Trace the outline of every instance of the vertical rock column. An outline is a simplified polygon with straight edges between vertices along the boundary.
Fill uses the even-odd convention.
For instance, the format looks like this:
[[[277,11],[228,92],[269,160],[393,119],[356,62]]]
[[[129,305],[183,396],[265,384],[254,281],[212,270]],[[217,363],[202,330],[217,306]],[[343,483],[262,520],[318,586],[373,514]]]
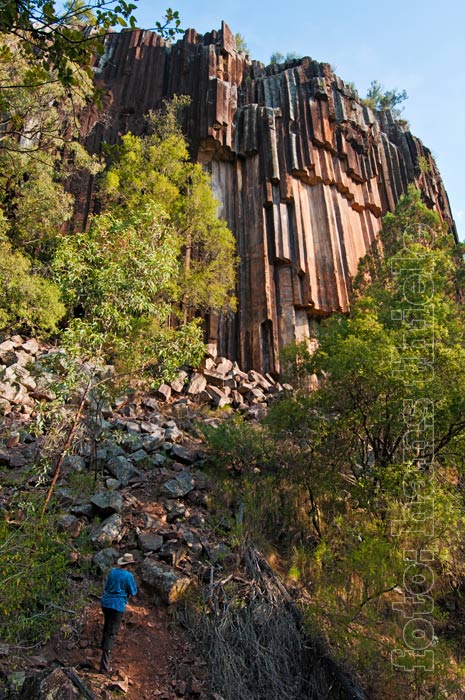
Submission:
[[[351,282],[360,260],[380,230],[382,214],[393,209],[411,181],[420,187],[429,206],[455,231],[446,192],[430,151],[389,113],[375,113],[361,104],[356,92],[333,73],[330,66],[305,58],[266,68],[237,51],[233,34],[224,22],[221,29],[201,36],[192,28],[172,47],[151,31],[133,30],[110,36],[96,69],[96,79],[105,92],[102,109],[89,108],[83,116],[83,139],[90,151],[99,152],[102,142],[115,143],[124,132],[145,133],[146,113],[177,93],[191,96],[191,105],[184,125],[193,157],[212,174],[212,185],[220,203],[219,208],[236,237],[240,263],[237,290],[239,306],[236,316],[207,318],[208,339],[217,341],[221,353],[238,359],[242,366],[271,372],[279,370],[279,350],[288,342],[308,336],[315,322],[334,311],[348,312]],[[85,176],[74,186],[81,192],[75,224],[86,221],[94,206],[94,182]]]

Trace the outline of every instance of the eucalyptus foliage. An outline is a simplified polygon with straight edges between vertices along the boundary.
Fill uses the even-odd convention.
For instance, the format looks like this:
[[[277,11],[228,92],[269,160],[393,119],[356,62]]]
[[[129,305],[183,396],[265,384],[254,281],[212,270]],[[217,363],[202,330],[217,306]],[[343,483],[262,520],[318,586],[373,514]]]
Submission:
[[[68,334],[73,333],[76,344],[85,352],[88,344],[100,349],[108,359],[132,364],[132,372],[140,370],[147,365],[153,365],[162,373],[168,368],[167,347],[173,347],[173,356],[179,364],[190,360],[194,363],[200,359],[203,349],[201,333],[197,323],[193,322],[182,328],[181,339],[188,335],[188,342],[179,344],[183,351],[176,351],[176,335],[180,332],[170,328],[170,320],[174,309],[173,302],[176,298],[179,266],[177,240],[163,214],[155,204],[147,205],[140,210],[129,213],[125,219],[109,213],[94,218],[89,231],[63,238],[54,260],[54,272],[62,291],[62,297],[68,307],[73,310],[75,318],[71,320]]]
[[[235,309],[236,302],[234,294],[236,258],[234,238],[226,223],[218,214],[219,205],[212,192],[210,178],[202,169],[200,165],[190,162],[187,142],[181,130],[180,122],[182,111],[189,104],[186,97],[176,97],[161,110],[150,115],[151,134],[142,138],[129,134],[122,137],[122,143],[112,152],[113,162],[103,178],[104,201],[113,211],[124,212],[141,208],[153,202],[162,209],[173,231],[180,253],[181,264],[178,280],[181,301],[185,319],[197,310],[214,311],[227,311]]]

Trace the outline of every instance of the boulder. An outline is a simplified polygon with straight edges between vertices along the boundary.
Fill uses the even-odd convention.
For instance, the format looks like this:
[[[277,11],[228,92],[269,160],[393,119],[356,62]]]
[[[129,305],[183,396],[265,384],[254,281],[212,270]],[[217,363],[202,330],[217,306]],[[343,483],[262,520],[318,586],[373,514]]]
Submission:
[[[33,391],[36,389],[37,385],[36,381],[29,375],[25,375],[27,376],[21,376],[19,382],[20,380],[21,385],[25,387],[28,391]]]
[[[59,518],[58,523],[58,529],[67,533],[70,537],[75,538],[79,536],[82,530],[83,526],[83,522],[76,517],[75,515],[71,514],[64,514]]]
[[[182,432],[177,426],[178,425],[172,425],[174,426],[170,426],[165,429],[165,440],[169,441],[174,443],[175,442],[179,440],[183,437],[183,433]]]
[[[170,384],[172,390],[177,393],[181,393],[183,390],[185,382],[188,376],[187,372],[183,370],[178,373],[178,374],[177,378],[173,381]]]
[[[248,381],[248,375],[247,373],[242,371],[236,361],[233,364],[233,376],[238,380],[243,380]]]
[[[216,371],[224,376],[233,369],[233,362],[225,357],[218,357],[216,361]]]
[[[16,347],[15,343],[10,339],[8,339],[0,343],[0,357],[3,352],[8,352],[12,350]]]
[[[55,500],[59,503],[64,506],[69,506],[73,505],[76,499],[75,495],[71,489],[66,487],[61,486],[55,489],[54,494]]]
[[[237,390],[242,395],[244,395],[251,391],[255,388],[255,384],[253,384],[253,383],[246,381],[240,383]]]
[[[86,464],[84,458],[80,455],[66,455],[63,461],[62,468],[69,471],[76,472],[84,472],[86,468]]]
[[[161,384],[158,388],[155,393],[157,398],[163,401],[167,401],[170,399],[171,395],[171,387],[167,384]]]
[[[115,513],[109,517],[93,529],[90,537],[93,544],[103,547],[109,547],[115,542],[119,542],[123,536],[123,522],[121,516]]]
[[[222,391],[215,386],[209,385],[207,387],[207,391],[210,397],[212,402],[216,407],[221,408],[227,405],[231,404],[231,400],[224,391]]]
[[[199,373],[195,373],[192,377],[187,389],[187,394],[195,396],[201,394],[206,387],[207,383],[205,376]]]
[[[20,405],[33,405],[33,402],[29,395],[28,391],[24,385],[18,384],[18,388],[15,396],[12,401],[13,404]]]
[[[80,502],[75,504],[70,507],[70,512],[79,518],[86,518],[89,520],[93,517],[94,513],[94,509],[91,503]]]
[[[123,486],[127,486],[131,478],[138,473],[133,464],[125,456],[117,456],[114,457],[106,463],[106,467],[113,476],[120,481]]]
[[[36,339],[32,338],[23,343],[22,346],[22,350],[31,355],[36,355],[39,351],[39,345]]]
[[[198,453],[196,449],[182,445],[174,445],[172,451],[172,456],[177,459],[181,462],[187,464],[191,464],[197,461],[198,457]]]
[[[128,458],[132,462],[138,465],[144,466],[143,465],[143,463],[148,461],[149,457],[147,453],[144,449],[141,448],[136,451],[130,454]]]
[[[95,700],[95,696],[80,678],[74,670],[68,669],[55,668],[51,671],[47,670],[35,676],[28,677],[24,682],[20,693],[17,700]]]
[[[116,491],[121,488],[122,484],[121,483],[118,479],[112,478],[107,478],[105,482],[106,488],[111,491]]]
[[[216,342],[211,342],[206,345],[206,346],[205,350],[207,355],[211,358],[215,359],[218,355],[217,344]]]
[[[267,391],[273,385],[268,381],[267,381],[263,375],[251,369],[248,374],[250,381],[254,382],[264,390]]]
[[[156,430],[147,435],[144,435],[141,442],[141,449],[144,449],[147,453],[151,453],[158,449],[163,443],[165,438],[165,430],[157,426],[153,426]],[[144,426],[144,423],[140,424]]]
[[[92,560],[98,571],[102,573],[107,573],[114,565],[116,561],[119,556],[119,552],[114,548],[110,547],[101,550],[93,556]]]
[[[168,501],[166,504],[166,519],[169,524],[172,524],[176,522],[180,519],[185,517],[188,511],[186,505],[179,501]]]
[[[144,399],[142,403],[142,406],[151,410],[151,411],[155,411],[159,409],[159,404],[157,400],[156,399],[152,397],[147,397],[149,398]]]
[[[183,542],[174,539],[173,541],[169,541],[164,544],[159,551],[158,555],[160,559],[171,566],[175,567],[188,556],[188,546]]]
[[[121,513],[124,503],[122,496],[117,490],[113,490],[97,493],[91,497],[90,501],[102,515],[106,517],[115,513]]]
[[[233,390],[230,395],[230,397],[232,401],[234,407],[237,408],[244,405],[244,400],[241,394],[237,390]]]
[[[16,350],[15,353],[16,359],[16,363],[21,366],[24,367],[33,363],[35,358],[30,354],[26,352],[23,350]]]
[[[165,455],[161,453],[157,453],[152,456],[152,466],[155,468],[159,468],[163,467],[166,463],[167,459]]]
[[[160,563],[150,558],[146,558],[142,565],[141,572],[141,577],[144,582],[152,588],[157,596],[165,603],[169,605],[175,603],[183,597],[193,581],[187,577],[181,575],[169,566]]]
[[[225,375],[220,373],[215,370],[204,370],[204,377],[206,378],[207,384],[221,388],[224,386],[225,380]]]
[[[159,551],[163,544],[163,537],[156,533],[152,533],[140,533],[138,536],[138,540],[140,548],[144,553]]]
[[[260,388],[256,387],[247,393],[245,397],[249,403],[255,403],[265,401],[266,399],[264,392]]]
[[[168,495],[175,498],[179,498],[184,496],[194,489],[194,482],[193,478],[189,472],[185,471],[179,474],[174,478],[164,483],[162,487],[163,491]]]
[[[162,439],[164,434],[162,428],[158,425],[148,421],[141,421],[140,426],[142,433],[148,434],[154,438]]]
[[[11,412],[12,408],[12,407],[9,401],[5,399],[0,396],[0,415],[6,415]]]
[[[194,533],[186,529],[182,536],[182,540],[187,546],[189,550],[193,555],[197,556],[201,554],[203,550],[203,546],[198,536]]]
[[[12,402],[16,396],[18,391],[18,387],[8,382],[0,382],[0,398],[4,399],[5,401]]]
[[[203,359],[201,363],[201,367],[206,370],[216,369],[215,368],[215,362],[211,357],[207,357]]]

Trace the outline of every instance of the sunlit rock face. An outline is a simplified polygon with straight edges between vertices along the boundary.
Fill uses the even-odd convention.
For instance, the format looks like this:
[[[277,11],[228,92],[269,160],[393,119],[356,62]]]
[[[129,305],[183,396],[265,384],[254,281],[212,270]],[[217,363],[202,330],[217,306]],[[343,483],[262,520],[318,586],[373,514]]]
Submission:
[[[171,47],[153,32],[138,30],[111,35],[96,68],[96,79],[106,90],[102,108],[91,107],[83,120],[83,137],[90,151],[98,152],[103,141],[115,143],[123,132],[144,133],[146,113],[174,94],[186,94],[193,98],[184,124],[194,158],[210,172],[221,211],[236,237],[240,263],[237,294],[240,308],[234,317],[207,318],[209,341],[217,341],[219,353],[238,360],[242,367],[271,372],[279,370],[279,350],[291,340],[306,337],[320,318],[336,310],[347,311],[351,282],[359,261],[381,228],[381,216],[392,209],[411,181],[421,187],[426,203],[437,211],[455,236],[455,228],[443,182],[429,150],[401,123],[396,122],[390,112],[376,113],[361,104],[356,92],[333,73],[331,66],[305,58],[266,67],[238,51],[231,31],[223,22],[222,29],[202,36],[190,29]],[[80,217],[85,220],[94,207],[93,181],[74,183],[80,198]]]

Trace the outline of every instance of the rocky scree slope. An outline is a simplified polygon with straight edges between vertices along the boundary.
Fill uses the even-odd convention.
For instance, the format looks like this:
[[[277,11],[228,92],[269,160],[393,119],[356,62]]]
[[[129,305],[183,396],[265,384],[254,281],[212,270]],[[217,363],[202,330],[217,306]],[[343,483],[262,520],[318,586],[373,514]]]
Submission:
[[[163,384],[150,395],[136,393],[119,398],[115,405],[94,406],[89,401],[84,419],[93,428],[78,439],[64,459],[51,503],[57,514],[58,529],[66,535],[69,544],[70,580],[76,591],[76,599],[84,595],[85,607],[74,615],[65,615],[59,631],[46,646],[28,651],[20,646],[0,644],[0,677],[3,683],[0,698],[45,699],[58,692],[58,698],[111,697],[113,692],[124,692],[130,700],[149,698],[219,698],[209,693],[209,679],[201,649],[177,626],[168,625],[167,608],[190,592],[223,577],[225,570],[240,570],[240,557],[209,527],[209,478],[202,469],[206,455],[197,427],[198,420],[214,424],[233,409],[244,413],[250,421],[263,417],[273,396],[292,388],[254,371],[246,373],[228,359],[215,356],[213,347],[198,371],[182,370],[171,384]],[[53,474],[53,464],[44,475],[35,468],[48,435],[36,429],[39,411],[55,401],[63,350],[41,346],[36,340],[13,336],[0,343],[0,468],[1,472],[0,515],[17,528],[27,515],[16,505],[19,490],[26,501],[29,493],[45,493]],[[123,552],[131,552],[136,560],[135,573],[142,591],[130,606],[114,655],[120,674],[105,680],[95,674],[99,659],[100,620],[98,597],[106,572]]]

